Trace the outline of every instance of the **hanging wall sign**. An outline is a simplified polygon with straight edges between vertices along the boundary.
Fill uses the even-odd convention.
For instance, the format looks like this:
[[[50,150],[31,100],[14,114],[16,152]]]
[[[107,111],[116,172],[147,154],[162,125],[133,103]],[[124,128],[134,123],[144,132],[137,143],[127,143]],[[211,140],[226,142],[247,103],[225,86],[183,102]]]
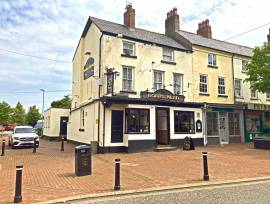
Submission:
[[[90,57],[89,57],[84,67],[84,79],[88,79],[90,77],[94,75],[94,58]]]

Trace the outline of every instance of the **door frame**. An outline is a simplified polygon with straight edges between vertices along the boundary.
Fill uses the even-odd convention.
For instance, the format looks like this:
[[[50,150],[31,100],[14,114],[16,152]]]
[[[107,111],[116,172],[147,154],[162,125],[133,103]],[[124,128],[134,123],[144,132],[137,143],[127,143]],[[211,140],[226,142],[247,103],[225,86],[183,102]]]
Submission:
[[[111,130],[110,135],[110,144],[123,144],[124,142],[124,127],[125,113],[124,115],[125,111],[123,110],[111,110],[111,119],[110,124],[111,122],[110,126]],[[112,142],[112,122],[113,118],[112,116],[114,111],[122,112],[122,142]]]
[[[168,141],[167,145],[171,145],[170,130],[170,108],[168,107],[156,107],[155,110],[155,123],[156,125],[155,130],[156,138],[155,140],[156,146],[159,145],[157,141],[157,134],[158,118],[158,113],[157,115],[158,110],[166,110],[167,112],[167,127]]]
[[[228,127],[229,129],[228,120],[228,112],[220,112],[219,110],[218,115],[218,120],[219,134],[219,138],[220,144],[229,144],[229,131]],[[225,114],[225,131],[221,131],[220,126],[220,113]],[[222,133],[225,133],[227,141],[222,142],[222,139],[225,137],[222,137]]]

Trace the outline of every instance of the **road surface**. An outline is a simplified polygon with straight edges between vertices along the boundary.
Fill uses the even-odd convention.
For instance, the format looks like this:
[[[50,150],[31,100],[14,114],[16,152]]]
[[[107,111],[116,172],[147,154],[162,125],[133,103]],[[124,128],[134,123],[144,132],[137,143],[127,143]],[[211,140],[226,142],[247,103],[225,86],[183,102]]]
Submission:
[[[141,204],[157,204],[155,203],[168,204],[176,203],[179,204],[216,204],[214,203],[223,204],[270,204],[270,180],[265,181],[251,182],[246,183],[236,184],[228,184],[219,186],[205,187],[197,187],[188,189],[170,190],[161,191],[157,192],[145,193],[141,193],[130,195],[115,196],[111,197],[90,199],[73,201],[67,202],[74,204],[80,203],[81,204],[89,204],[93,203],[98,204],[134,204],[132,203]]]

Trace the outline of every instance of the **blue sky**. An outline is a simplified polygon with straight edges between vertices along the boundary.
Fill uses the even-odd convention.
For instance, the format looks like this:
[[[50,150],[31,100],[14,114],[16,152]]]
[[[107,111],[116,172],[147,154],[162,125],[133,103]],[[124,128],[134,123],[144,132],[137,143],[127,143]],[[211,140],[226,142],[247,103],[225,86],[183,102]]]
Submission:
[[[95,0],[2,0],[0,2],[0,101],[4,100],[14,106],[20,100],[26,108],[35,104],[41,107],[42,101],[42,95],[40,89],[44,89],[49,91],[60,90],[68,90],[61,92],[47,92],[45,95],[45,105],[47,109],[51,101],[62,97],[62,96],[70,94],[72,79],[72,57],[82,31],[89,15],[116,22],[123,23],[123,14],[126,2],[125,0],[107,0],[105,1]],[[193,32],[196,32],[198,22],[208,18],[212,27],[213,37],[222,40],[256,27],[270,22],[270,18],[269,14],[270,2],[266,0],[249,1],[243,0],[234,1],[234,0],[155,0],[129,0],[133,5],[136,10],[136,26],[142,28],[162,33],[164,33],[164,22],[167,11],[176,6],[180,15],[181,29]],[[257,45],[262,45],[266,38],[270,25],[236,38],[229,41],[253,47]],[[45,60],[23,56],[4,51],[7,50],[61,61],[65,62],[60,62]],[[221,3],[224,2],[219,6],[203,14],[196,18],[197,15]]]

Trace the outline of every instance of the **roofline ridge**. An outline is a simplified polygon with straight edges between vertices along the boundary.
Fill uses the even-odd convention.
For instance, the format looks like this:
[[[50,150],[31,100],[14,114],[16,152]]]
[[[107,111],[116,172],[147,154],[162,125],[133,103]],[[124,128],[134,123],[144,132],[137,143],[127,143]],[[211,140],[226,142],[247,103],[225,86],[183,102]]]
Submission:
[[[234,43],[228,42],[226,41],[213,38],[208,38],[197,34],[189,31],[179,30],[180,31],[188,33],[195,35],[197,35],[203,38],[204,38],[217,41],[225,43],[234,45],[243,47],[248,48],[253,50],[254,48],[247,46]]]

